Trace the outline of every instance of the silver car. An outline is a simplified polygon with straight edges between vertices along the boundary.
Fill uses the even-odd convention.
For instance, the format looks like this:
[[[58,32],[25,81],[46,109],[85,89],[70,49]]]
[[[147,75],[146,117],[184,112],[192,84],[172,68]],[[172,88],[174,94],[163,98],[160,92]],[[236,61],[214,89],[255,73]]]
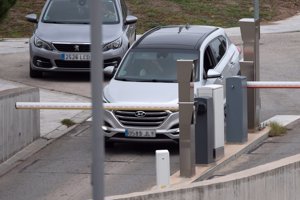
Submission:
[[[173,104],[178,102],[178,89],[176,61],[182,59],[194,60],[196,79],[194,83],[195,95],[197,88],[209,84],[224,84],[226,77],[237,75],[241,72],[239,67],[240,54],[239,50],[229,39],[222,28],[207,26],[190,26],[172,26],[160,27],[153,29],[146,33],[132,46],[123,59],[114,76],[105,88],[103,94],[104,102],[113,103],[171,103]],[[105,110],[103,131],[104,129],[107,142],[128,140],[141,141],[161,141],[170,140],[177,141],[179,138],[179,117],[178,112],[173,112],[168,110],[154,111],[146,111],[142,110],[126,111],[122,110],[114,111]],[[113,72],[108,68],[104,72],[109,73]]]
[[[43,72],[88,72],[90,69],[90,24],[89,0],[47,0],[42,11],[39,20],[36,14],[31,14],[26,16],[27,20],[37,24],[33,35],[30,40],[30,76],[33,78],[42,77]],[[128,49],[135,40],[136,34],[136,25],[137,18],[128,14],[128,11],[124,0],[103,0],[104,11],[103,24],[103,45],[104,67],[109,66],[117,67],[122,58]]]

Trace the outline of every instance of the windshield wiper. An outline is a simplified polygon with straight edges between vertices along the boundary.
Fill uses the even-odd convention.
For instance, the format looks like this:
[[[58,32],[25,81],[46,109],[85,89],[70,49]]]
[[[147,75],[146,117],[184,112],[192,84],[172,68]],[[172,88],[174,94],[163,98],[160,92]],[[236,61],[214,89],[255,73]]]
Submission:
[[[115,80],[124,81],[131,81],[129,79],[123,78],[115,78]]]
[[[47,20],[46,22],[46,20],[42,22],[46,23],[61,24],[89,24],[89,22],[70,22],[64,21],[66,22],[60,21],[55,21]]]
[[[147,79],[149,80],[146,79],[144,80],[135,80],[138,82],[159,82],[170,83],[175,82],[171,80],[167,80],[153,79]]]

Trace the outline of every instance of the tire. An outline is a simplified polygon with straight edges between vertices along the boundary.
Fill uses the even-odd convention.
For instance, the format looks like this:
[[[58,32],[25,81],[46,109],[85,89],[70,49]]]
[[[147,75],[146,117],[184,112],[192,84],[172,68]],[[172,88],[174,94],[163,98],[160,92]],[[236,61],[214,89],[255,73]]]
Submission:
[[[42,78],[43,74],[43,72],[35,70],[33,70],[31,66],[30,64],[29,74],[31,78]]]

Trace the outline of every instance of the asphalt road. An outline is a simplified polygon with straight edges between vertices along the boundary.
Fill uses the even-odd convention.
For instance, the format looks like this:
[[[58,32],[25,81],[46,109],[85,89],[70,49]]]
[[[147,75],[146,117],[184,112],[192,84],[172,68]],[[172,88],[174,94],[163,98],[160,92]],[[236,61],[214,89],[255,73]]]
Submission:
[[[0,199],[49,199],[55,197],[58,199],[81,199],[90,198],[90,161],[91,151],[89,132],[89,128],[82,125],[77,132],[69,134],[46,148],[41,152],[23,163],[18,167],[5,176],[0,178]],[[156,149],[162,149],[167,148],[171,151],[172,159],[172,171],[174,172],[178,166],[178,151],[177,146],[171,146],[168,144],[117,144],[115,150],[107,149],[105,167],[105,189],[106,195],[110,195],[119,194],[148,189],[155,185],[155,170],[154,153]],[[299,67],[300,57],[300,32],[276,34],[262,35],[261,42],[261,80],[288,81],[298,81],[300,73]],[[86,74],[61,74],[57,75],[49,74],[43,79],[30,79],[28,75],[28,52],[20,52],[20,53],[0,55],[0,78],[23,83],[32,86],[90,97],[90,89],[89,76]],[[277,114],[293,114],[298,115],[300,112],[300,91],[294,89],[284,90],[272,89],[274,90],[262,90],[261,95],[262,103],[261,120],[267,119]],[[233,37],[234,43],[240,43],[240,37]]]
[[[64,200],[86,200],[91,199],[91,143],[91,134],[89,121],[81,125],[39,152],[4,176],[0,178],[0,200],[51,200],[55,199]],[[107,196],[123,194],[147,190],[153,187],[156,183],[155,160],[155,150],[160,149],[168,149],[170,153],[171,169],[171,173],[175,173],[178,168],[178,145],[173,143],[150,144],[132,143],[126,143],[122,144],[117,144],[112,148],[106,148],[105,163],[105,195]]]

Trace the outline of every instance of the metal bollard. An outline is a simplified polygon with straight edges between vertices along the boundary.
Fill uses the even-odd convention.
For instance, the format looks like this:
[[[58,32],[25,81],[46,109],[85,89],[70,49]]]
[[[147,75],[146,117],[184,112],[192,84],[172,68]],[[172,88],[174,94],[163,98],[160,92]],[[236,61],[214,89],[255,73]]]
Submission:
[[[196,113],[195,134],[195,144],[196,164],[208,164],[214,162],[214,139],[215,135],[214,130],[214,124],[213,99],[210,97],[203,97],[199,98],[195,98]]]
[[[248,133],[247,106],[247,82],[246,77],[242,76],[231,77],[226,79],[226,105],[227,103],[226,110],[226,141],[229,143],[243,143],[247,141],[248,137]]]

